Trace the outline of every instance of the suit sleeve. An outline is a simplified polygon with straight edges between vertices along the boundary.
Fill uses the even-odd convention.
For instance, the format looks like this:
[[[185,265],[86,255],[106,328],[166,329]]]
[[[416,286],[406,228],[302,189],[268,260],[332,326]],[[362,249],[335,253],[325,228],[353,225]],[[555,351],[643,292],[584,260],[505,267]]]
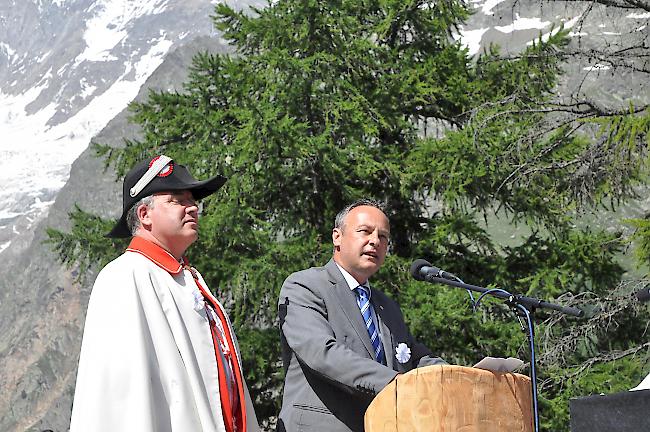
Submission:
[[[426,355],[422,357],[421,357],[418,362],[416,367],[422,367],[436,365],[444,365],[449,364],[441,358],[440,357],[436,357],[432,355]]]
[[[370,359],[359,355],[338,341],[328,320],[328,313],[323,297],[318,290],[316,281],[293,274],[287,279],[282,287],[280,295],[280,322],[282,333],[289,348],[303,367],[350,393],[367,396],[374,395],[380,391],[396,376],[397,372]]]
[[[424,345],[418,342],[411,336],[413,342],[414,350],[414,363],[413,368],[437,365],[444,365],[449,364],[441,358],[434,356],[428,348]]]

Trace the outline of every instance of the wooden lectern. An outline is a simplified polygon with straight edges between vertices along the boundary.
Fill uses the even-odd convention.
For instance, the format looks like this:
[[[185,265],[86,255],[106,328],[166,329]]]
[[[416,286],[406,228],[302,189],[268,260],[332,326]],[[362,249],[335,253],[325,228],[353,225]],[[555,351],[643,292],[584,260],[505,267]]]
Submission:
[[[365,416],[365,432],[517,432],[533,432],[531,384],[530,378],[521,374],[497,372],[475,368],[447,365],[437,365],[415,369],[403,375],[399,375],[384,389],[379,393],[367,409]]]

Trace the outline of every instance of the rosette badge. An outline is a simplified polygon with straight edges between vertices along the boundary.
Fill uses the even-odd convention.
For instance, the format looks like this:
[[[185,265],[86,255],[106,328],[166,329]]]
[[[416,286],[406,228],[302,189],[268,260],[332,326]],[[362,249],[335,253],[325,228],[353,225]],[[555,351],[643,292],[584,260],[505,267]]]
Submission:
[[[193,307],[195,311],[199,312],[204,310],[205,308],[205,304],[203,295],[197,287],[193,287],[195,288],[192,291],[193,299],[194,303]]]
[[[398,362],[402,364],[403,364],[409,361],[411,357],[411,350],[406,343],[400,343],[396,346],[395,350],[396,352],[395,356]]]

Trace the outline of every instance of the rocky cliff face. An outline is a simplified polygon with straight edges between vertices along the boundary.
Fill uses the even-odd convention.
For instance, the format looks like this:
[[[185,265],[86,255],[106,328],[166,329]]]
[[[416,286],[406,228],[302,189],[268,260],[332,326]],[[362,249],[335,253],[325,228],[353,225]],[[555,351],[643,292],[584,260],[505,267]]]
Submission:
[[[543,1],[489,0],[483,3],[476,1],[477,10],[466,27],[476,41],[480,40],[480,44],[474,44],[476,51],[487,47],[489,43],[498,44],[505,53],[518,53],[540,36],[545,37],[562,29],[569,30],[570,42],[567,53],[583,53],[568,56],[564,67],[565,75],[562,85],[557,89],[557,95],[566,102],[581,98],[593,99],[604,108],[613,109],[626,106],[631,102],[642,104],[650,103],[650,88],[647,84],[650,61],[647,56],[650,43],[650,12],[640,9],[624,9],[607,7],[591,1]]]
[[[119,206],[114,173],[104,171],[102,162],[93,157],[87,148],[91,138],[117,146],[137,133],[126,120],[125,107],[141,91],[144,96],[148,88],[179,90],[192,55],[199,50],[219,50],[221,46],[210,19],[215,3],[209,0],[0,0],[0,182],[4,196],[0,206],[0,254],[5,265],[0,272],[0,431],[44,430],[67,431],[83,323],[90,288],[75,283],[75,273],[63,269],[44,242],[46,227],[68,228],[67,215],[75,203],[98,214],[115,216]],[[213,39],[194,39],[211,35]]]
[[[75,283],[76,274],[62,267],[45,242],[45,227],[69,229],[67,215],[75,204],[104,217],[117,217],[121,206],[121,185],[87,147],[89,139],[119,147],[125,138],[137,138],[138,130],[128,122],[124,108],[139,90],[137,98],[144,98],[150,88],[180,91],[193,53],[203,49],[218,53],[227,49],[213,32],[208,17],[212,12],[212,2],[195,0],[107,1],[77,0],[0,0],[0,102],[12,102],[16,110],[0,111],[0,125],[17,123],[29,131],[36,116],[43,130],[32,132],[39,140],[25,141],[13,127],[0,148],[2,171],[13,175],[0,177],[6,206],[0,208],[0,256],[5,265],[0,268],[0,409],[0,430],[5,431],[67,431],[86,306],[94,274],[88,275],[88,284]],[[473,3],[478,10],[463,29],[463,39],[474,53],[494,41],[515,54],[534,38],[551,31],[554,23],[573,29],[572,46],[615,46],[631,35],[647,42],[649,15],[609,11],[597,6],[583,21],[579,18],[584,9],[570,2],[489,1]],[[558,93],[567,97],[577,90],[604,103],[624,103],[628,100],[650,101],[646,77],[632,68],[619,68],[586,57],[567,64],[567,76]],[[34,183],[32,188],[24,189],[30,171],[42,170],[57,157],[63,162],[54,168],[59,174]],[[121,98],[119,103],[105,95],[117,94],[128,83],[136,83],[133,95]],[[162,64],[154,71],[136,66],[157,55]],[[54,150],[63,142],[72,142],[79,150]],[[74,164],[62,161],[76,151]],[[213,37],[192,38],[199,33]],[[646,211],[644,206],[636,206],[635,211]],[[108,5],[119,5],[118,12]]]
[[[0,182],[3,188],[3,199],[0,203],[0,252],[9,248],[16,250],[31,240],[34,224],[43,219],[58,192],[67,180],[71,164],[88,145],[89,141],[134,98],[145,81],[158,66],[169,51],[195,36],[214,34],[210,17],[215,6],[211,0],[45,0],[0,0],[0,146]]]
[[[121,206],[121,184],[116,182],[115,173],[104,169],[103,161],[96,158],[91,149],[86,149],[72,164],[69,179],[59,193],[46,218],[37,224],[29,241],[23,241],[19,235],[15,240],[22,243],[21,247],[12,248],[3,253],[4,266],[0,269],[0,386],[3,390],[0,394],[0,431],[40,431],[44,430],[63,431],[68,430],[76,371],[86,308],[94,275],[89,273],[86,286],[75,282],[76,273],[62,267],[46,243],[45,228],[50,227],[66,230],[69,226],[67,215],[76,203],[86,210],[107,217],[118,218]],[[180,85],[185,79],[192,56],[199,51],[224,52],[227,48],[216,39],[205,36],[188,42],[166,56],[165,61],[148,79],[136,99],[144,99],[150,89],[182,90]],[[124,138],[136,138],[138,131],[127,120],[127,114],[124,110],[94,137],[94,141],[121,147]]]

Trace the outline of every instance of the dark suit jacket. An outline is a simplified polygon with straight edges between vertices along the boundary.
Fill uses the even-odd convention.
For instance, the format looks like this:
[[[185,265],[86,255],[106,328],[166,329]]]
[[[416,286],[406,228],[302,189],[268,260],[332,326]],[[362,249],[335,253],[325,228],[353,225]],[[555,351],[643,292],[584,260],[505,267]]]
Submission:
[[[312,268],[292,274],[284,283],[280,292],[279,309],[283,363],[286,371],[282,406],[277,430],[326,432],[335,431],[363,431],[363,416],[370,402],[399,372],[406,372],[417,366],[445,363],[441,359],[432,357],[429,349],[415,341],[409,332],[399,306],[382,292],[372,288],[371,301],[377,315],[387,362],[387,367],[374,360],[372,345],[357,303],[356,298],[334,261],[330,260],[325,267]],[[395,347],[404,342],[411,350],[411,358],[403,364],[395,358]]]

